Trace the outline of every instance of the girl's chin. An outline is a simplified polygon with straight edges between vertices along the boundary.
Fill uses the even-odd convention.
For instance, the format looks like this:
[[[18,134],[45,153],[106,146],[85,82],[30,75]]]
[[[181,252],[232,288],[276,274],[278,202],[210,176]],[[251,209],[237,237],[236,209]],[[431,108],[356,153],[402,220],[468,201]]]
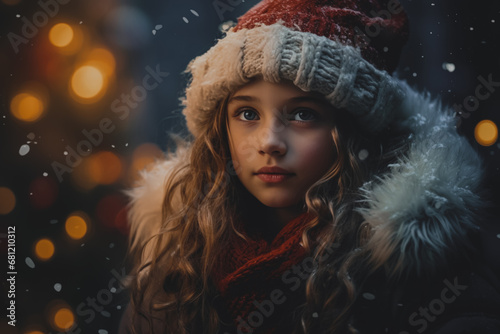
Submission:
[[[258,198],[259,202],[263,205],[270,208],[277,209],[291,209],[296,210],[298,206],[299,208],[300,202],[299,200],[291,199],[280,199],[275,197],[273,198]]]

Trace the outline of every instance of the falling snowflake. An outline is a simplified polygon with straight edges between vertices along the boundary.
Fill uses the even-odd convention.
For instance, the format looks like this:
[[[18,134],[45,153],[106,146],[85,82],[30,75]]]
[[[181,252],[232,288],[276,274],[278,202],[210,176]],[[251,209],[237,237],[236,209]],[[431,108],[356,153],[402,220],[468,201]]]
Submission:
[[[376,297],[372,294],[367,292],[362,294],[363,298],[365,298],[367,300],[374,300],[375,298]]]
[[[54,290],[58,292],[60,292],[62,288],[62,285],[60,283],[56,283],[55,285],[54,283]]]
[[[455,70],[455,64],[451,63],[444,62],[442,65],[443,70],[445,70],[449,72],[454,72]]]
[[[190,12],[197,17],[199,17],[199,15],[195,10],[191,9]],[[185,23],[189,23],[189,20],[185,17],[183,17],[183,19]]]
[[[30,149],[30,146],[26,144],[24,144],[20,147],[19,152],[19,154],[22,156],[24,156],[29,153]]]
[[[152,31],[153,35],[156,35],[156,32],[162,28],[164,26],[160,25],[156,25],[154,29]]]
[[[25,262],[27,266],[31,268],[35,268],[35,265],[33,261],[30,257],[26,257]]]
[[[358,158],[363,161],[364,160],[368,157],[369,154],[367,150],[366,149],[362,149],[358,154]]]

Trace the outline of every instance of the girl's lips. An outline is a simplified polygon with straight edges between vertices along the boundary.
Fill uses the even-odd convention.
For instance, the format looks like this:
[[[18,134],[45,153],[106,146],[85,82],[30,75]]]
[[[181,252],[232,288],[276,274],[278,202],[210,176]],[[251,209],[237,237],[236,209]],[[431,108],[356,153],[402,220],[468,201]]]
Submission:
[[[263,181],[267,183],[278,183],[283,181],[293,176],[294,174],[280,167],[276,166],[268,166],[260,168],[255,175],[260,178]]]
[[[259,169],[256,174],[278,174],[291,175],[294,174],[284,169],[277,166],[273,166],[267,167],[267,166]]]
[[[278,183],[283,181],[293,176],[293,174],[272,174],[262,173],[260,174],[256,174],[261,180],[267,183]]]

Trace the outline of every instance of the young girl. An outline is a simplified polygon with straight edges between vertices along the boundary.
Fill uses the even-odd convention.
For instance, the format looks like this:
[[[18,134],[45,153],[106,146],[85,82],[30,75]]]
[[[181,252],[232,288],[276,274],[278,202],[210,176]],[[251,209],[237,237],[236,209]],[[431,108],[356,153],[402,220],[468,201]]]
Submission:
[[[254,6],[209,52],[191,61],[188,70],[193,77],[186,91],[184,114],[193,140],[179,142],[178,149],[142,175],[141,185],[130,191],[130,251],[136,261],[131,281],[132,299],[120,326],[123,333],[500,333],[499,288],[492,273],[481,263],[476,239],[477,215],[482,203],[478,194],[482,175],[480,159],[465,138],[458,136],[451,111],[388,74],[394,70],[407,34],[407,17],[397,1],[284,1],[268,0]],[[379,32],[368,36],[364,31]]]

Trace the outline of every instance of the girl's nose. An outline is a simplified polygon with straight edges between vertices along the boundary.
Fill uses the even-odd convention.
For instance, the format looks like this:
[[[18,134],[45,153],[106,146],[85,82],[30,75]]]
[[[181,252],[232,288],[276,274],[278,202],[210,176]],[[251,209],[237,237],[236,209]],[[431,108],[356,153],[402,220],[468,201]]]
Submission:
[[[281,119],[277,117],[272,119],[272,121],[265,125],[263,123],[263,129],[259,132],[258,145],[259,153],[263,154],[276,155],[281,155],[285,154],[287,150],[286,137],[286,128]]]

